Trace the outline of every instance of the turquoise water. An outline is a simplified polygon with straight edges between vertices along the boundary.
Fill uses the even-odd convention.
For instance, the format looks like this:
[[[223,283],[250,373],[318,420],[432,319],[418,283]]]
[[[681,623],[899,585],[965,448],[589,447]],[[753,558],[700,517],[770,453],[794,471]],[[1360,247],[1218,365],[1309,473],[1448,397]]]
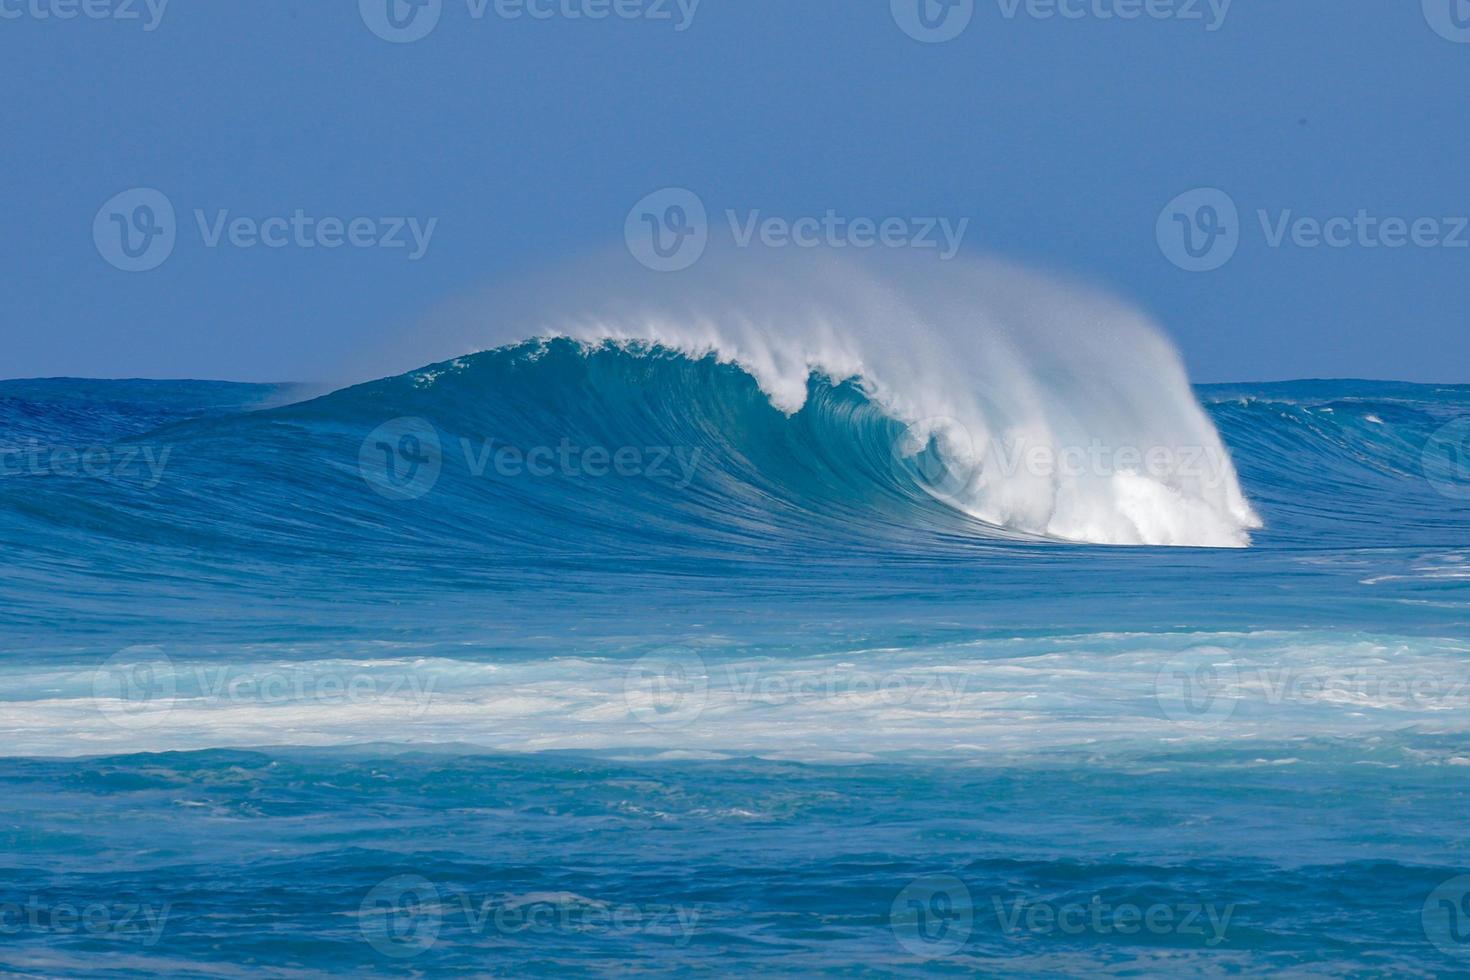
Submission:
[[[1111,444],[1082,480],[1048,482],[1050,523],[1034,519],[1037,480],[957,453],[950,430],[909,426],[864,383],[812,374],[799,408],[780,406],[740,364],[653,346],[517,345],[319,396],[288,386],[58,380],[0,383],[0,603],[6,625],[1,662],[0,967],[30,975],[279,974],[931,973],[1433,975],[1470,967],[1470,838],[1465,821],[1470,754],[1470,387],[1343,381],[1198,387],[1194,393],[1230,455],[1223,466],[1199,440],[1207,472],[1140,481]],[[1185,546],[1114,547],[1131,536]]]

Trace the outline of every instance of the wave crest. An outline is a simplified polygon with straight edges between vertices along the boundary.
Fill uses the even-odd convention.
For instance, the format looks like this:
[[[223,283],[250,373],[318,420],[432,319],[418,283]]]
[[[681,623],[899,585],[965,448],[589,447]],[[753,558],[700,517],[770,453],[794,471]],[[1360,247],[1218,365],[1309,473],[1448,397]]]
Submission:
[[[792,416],[805,405],[812,376],[854,380],[886,415],[909,427],[908,452],[931,451],[945,466],[944,501],[983,523],[1028,534],[1087,543],[1243,547],[1260,521],[1242,493],[1232,461],[1193,392],[1176,350],[1147,317],[1102,294],[991,261],[872,266],[817,257],[778,268],[755,260],[714,265],[653,292],[600,285],[593,297],[541,317],[538,334],[574,338],[590,344],[652,344],[687,355],[737,365],[752,376],[775,408]]]

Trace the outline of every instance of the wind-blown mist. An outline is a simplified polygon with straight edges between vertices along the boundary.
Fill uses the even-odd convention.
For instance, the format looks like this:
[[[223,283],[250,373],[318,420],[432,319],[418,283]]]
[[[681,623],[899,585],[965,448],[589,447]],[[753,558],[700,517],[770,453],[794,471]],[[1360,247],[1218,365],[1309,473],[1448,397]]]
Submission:
[[[567,336],[584,341],[649,342],[698,358],[711,355],[751,373],[774,406],[789,415],[803,407],[813,374],[837,381],[855,379],[884,411],[909,428],[899,451],[908,456],[932,449],[927,485],[936,495],[983,522],[1024,533],[1090,543],[1241,547],[1260,522],[1241,491],[1233,464],[1194,394],[1175,348],[1150,319],[1107,295],[998,261],[857,261],[832,255],[734,255],[713,253],[692,270],[674,275],[618,277],[600,267],[536,285],[535,297],[513,308],[470,305],[458,312],[459,329],[443,356],[539,337]]]

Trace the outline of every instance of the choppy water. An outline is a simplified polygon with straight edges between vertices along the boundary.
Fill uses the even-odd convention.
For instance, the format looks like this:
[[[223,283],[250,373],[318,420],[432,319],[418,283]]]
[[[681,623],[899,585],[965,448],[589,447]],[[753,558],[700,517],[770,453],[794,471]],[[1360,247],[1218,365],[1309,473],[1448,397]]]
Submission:
[[[925,423],[880,385],[810,373],[797,397],[743,360],[671,346],[550,343],[513,346],[310,399],[291,387],[65,380],[0,383],[0,608],[5,612],[0,673],[0,966],[35,975],[456,972],[499,975],[709,972],[926,974],[930,973],[1431,975],[1470,968],[1470,630],[1470,388],[1345,381],[1203,387],[1181,400],[1173,382],[1113,402],[1090,458],[1086,413],[1046,412],[1047,448],[1077,447],[1077,479],[1004,456],[1016,418],[987,432],[1002,457],[977,450],[974,415]]]

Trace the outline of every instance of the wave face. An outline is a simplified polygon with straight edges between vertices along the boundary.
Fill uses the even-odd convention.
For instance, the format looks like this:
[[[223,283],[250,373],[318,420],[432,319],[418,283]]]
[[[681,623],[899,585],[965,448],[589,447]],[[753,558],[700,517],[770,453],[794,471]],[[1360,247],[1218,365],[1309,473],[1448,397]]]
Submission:
[[[543,318],[543,332],[589,341],[652,344],[696,358],[711,357],[747,371],[776,408],[793,417],[808,403],[813,376],[835,382],[852,379],[880,413],[906,427],[899,453],[910,458],[928,450],[926,489],[980,522],[1022,533],[1088,543],[1241,547],[1260,522],[1241,493],[1232,462],[1193,394],[1176,351],[1147,318],[1107,297],[1008,266],[965,263],[895,270],[815,262],[781,270],[732,266],[675,292],[632,300],[600,295],[594,304]]]
[[[284,974],[415,972],[602,975],[611,963],[652,974],[849,972],[852,962],[886,973],[1434,975],[1463,969],[1465,944],[1444,917],[1462,898],[1470,732],[1470,388],[1352,381],[1189,387],[1169,346],[1143,318],[1069,290],[983,268],[891,283],[833,268],[803,278],[699,283],[688,294],[548,316],[527,339],[314,397],[303,389],[190,382],[0,381],[0,781],[7,867],[0,907],[114,914],[116,935],[23,926],[0,944],[0,967],[30,975],[209,973],[222,955]],[[1112,912],[1081,934],[1047,926],[1102,907],[1204,921],[1204,930],[1114,930]],[[946,915],[943,934],[912,921],[916,906]]]
[[[819,264],[796,271],[733,265],[678,292],[630,303],[611,292],[585,310],[544,316],[540,341],[523,341],[342,391],[260,423],[375,427],[395,419],[418,419],[439,436],[445,469],[483,473],[491,439],[527,451],[569,443],[632,456],[660,446],[668,452],[651,481],[580,483],[590,500],[573,500],[572,487],[544,480],[506,494],[508,506],[583,512],[593,527],[621,524],[617,509],[675,528],[694,520],[738,538],[799,531],[831,542],[872,540],[900,528],[1038,537],[1097,544],[1244,547],[1260,522],[1241,491],[1232,460],[1191,389],[1175,350],[1147,319],[1109,299],[1008,267],[957,264],[892,273],[845,264]],[[651,491],[666,468],[677,491],[699,487],[686,497]],[[568,502],[546,496],[553,486],[569,491]],[[281,467],[300,466],[282,449]],[[209,441],[198,429],[177,437]],[[556,471],[572,468],[558,451]]]
[[[490,439],[527,452],[568,442],[595,452],[666,450],[675,489],[689,494],[650,493],[657,481],[532,481],[505,494],[504,506],[586,517],[592,529],[621,525],[627,515],[680,529],[691,521],[759,547],[762,535],[815,537],[833,546],[938,530],[984,537],[1032,537],[1093,544],[1244,547],[1260,521],[1241,491],[1233,462],[1190,387],[1176,352],[1151,322],[1116,301],[1009,267],[960,263],[895,270],[813,261],[790,269],[736,264],[653,296],[623,297],[615,285],[596,289],[596,299],[531,320],[537,336],[329,395],[315,403],[276,414],[271,421],[307,425],[310,439],[330,437],[322,425],[353,428],[417,418],[426,429],[389,436],[437,435],[448,488],[483,499],[448,471],[484,473]],[[281,449],[277,467],[310,465]],[[193,430],[178,438],[209,440],[208,432]],[[570,496],[561,503],[547,495],[557,486]],[[558,451],[557,472],[570,469]]]
[[[1014,326],[973,331],[997,355],[965,362],[929,344],[944,372],[909,380],[913,358],[880,359],[826,315],[808,341],[778,344],[760,320],[691,326],[680,340],[664,322],[639,314],[646,341],[612,319],[562,326],[583,336],[525,341],[314,397],[296,388],[198,383],[41,381],[0,384],[0,545],[27,557],[0,584],[15,635],[42,647],[99,633],[147,645],[160,622],[233,643],[231,615],[290,639],[303,618],[315,633],[371,635],[375,626],[329,600],[345,591],[383,603],[437,603],[444,635],[460,628],[451,611],[534,585],[606,596],[611,569],[648,576],[660,601],[686,603],[667,576],[775,576],[804,603],[832,599],[834,574],[852,590],[982,602],[993,628],[1137,629],[1137,621],[1097,583],[1117,575],[1150,594],[1149,620],[1228,629],[1298,626],[1301,605],[1289,590],[1262,595],[1241,568],[1182,548],[1169,560],[1142,549],[1086,547],[1096,543],[1242,545],[1254,533],[1253,569],[1280,576],[1301,550],[1386,549],[1363,568],[1344,558],[1320,559],[1342,573],[1318,583],[1339,599],[1363,581],[1456,582],[1470,499],[1443,437],[1467,411],[1467,388],[1336,381],[1189,389],[1172,352],[1144,321],[1120,313],[1111,338],[1132,331],[1127,359],[1094,352],[1087,343]],[[1334,622],[1412,631],[1411,597],[1374,610],[1343,602]],[[55,588],[77,595],[66,622],[54,620]],[[92,447],[109,461],[90,477],[75,457]],[[56,446],[73,454],[68,466],[47,455]],[[1093,356],[1111,358],[1113,373],[1097,372]],[[1043,323],[1033,312],[1002,323]],[[925,576],[946,583],[940,598]]]
[[[439,538],[446,551],[505,556],[510,547],[542,554],[564,548],[569,537],[601,554],[654,552],[668,556],[773,556],[806,551],[941,554],[1007,541],[1059,538],[1104,543],[1242,546],[1250,513],[1216,433],[1190,395],[1184,425],[1166,417],[1154,430],[1191,431],[1210,446],[1191,455],[1180,434],[1155,475],[1115,467],[1108,455],[1069,459],[1054,435],[1001,443],[955,417],[910,419],[864,375],[805,374],[799,397],[788,390],[773,402],[770,385],[719,353],[691,354],[637,341],[532,341],[454,360],[291,405],[239,415],[211,414],[154,428],[168,417],[114,418],[110,404],[85,408],[89,420],[66,441],[98,441],[110,420],[116,436],[137,440],[136,479],[114,480],[100,499],[89,482],[50,481],[55,498],[28,496],[23,513],[39,505],[62,521],[82,506],[116,534],[196,546],[206,553],[317,554]],[[12,429],[18,470],[28,445],[56,442],[55,416],[45,429]],[[1170,460],[1198,460],[1203,479],[1165,471]],[[1090,436],[1092,447],[1141,445],[1115,428],[1112,444]],[[464,528],[493,527],[495,532],[465,541]],[[34,491],[37,481],[9,481],[8,489]],[[150,454],[158,460],[161,478],[151,486]],[[973,418],[950,402],[945,410]]]

